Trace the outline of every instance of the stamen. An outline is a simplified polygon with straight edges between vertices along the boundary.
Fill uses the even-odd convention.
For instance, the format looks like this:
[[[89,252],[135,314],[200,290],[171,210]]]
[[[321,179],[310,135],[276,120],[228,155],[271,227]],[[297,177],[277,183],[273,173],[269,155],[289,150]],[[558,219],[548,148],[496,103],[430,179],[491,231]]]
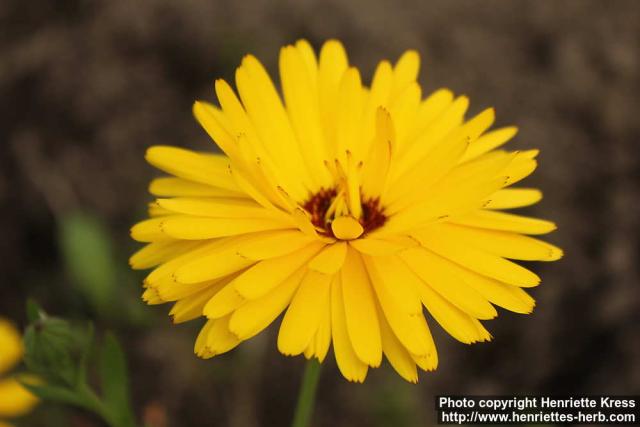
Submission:
[[[328,189],[321,188],[317,193],[313,195],[303,204],[303,208],[310,214],[312,223],[317,227],[324,230],[326,229],[325,216],[337,194],[336,188]]]
[[[332,223],[335,218],[342,217],[349,214],[344,191],[333,188],[327,189],[323,188],[314,194],[303,204],[303,208],[310,214],[312,224],[323,234],[327,236],[336,237],[332,228]],[[381,207],[379,198],[361,199],[362,215],[357,220],[362,227],[364,233],[370,232],[380,227],[385,224],[387,218],[382,207]]]

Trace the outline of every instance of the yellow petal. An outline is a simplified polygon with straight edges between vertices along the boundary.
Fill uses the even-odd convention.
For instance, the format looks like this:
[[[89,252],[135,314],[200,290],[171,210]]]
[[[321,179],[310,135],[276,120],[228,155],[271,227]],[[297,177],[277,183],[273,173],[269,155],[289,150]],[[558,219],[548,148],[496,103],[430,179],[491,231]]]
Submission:
[[[157,202],[153,201],[155,202],[150,202],[148,205],[148,213],[149,217],[153,218],[161,216],[165,216],[174,214],[175,213],[159,206]]]
[[[169,269],[168,274],[171,274],[177,282],[184,283],[197,283],[220,278],[241,270],[255,263],[255,261],[245,258],[238,254],[236,249],[238,245],[245,240],[241,238],[237,239],[224,240],[220,242],[216,242],[207,247],[203,248],[199,254],[190,256],[186,255],[174,269]],[[152,281],[151,275],[148,280]]]
[[[343,240],[350,240],[358,238],[362,234],[364,230],[362,226],[355,218],[348,216],[337,217],[331,224],[332,230],[336,238]]]
[[[496,317],[497,313],[495,309],[490,303],[471,287],[462,282],[456,273],[455,267],[445,259],[438,256],[424,249],[410,249],[400,254],[400,257],[405,261],[412,271],[416,274],[433,289],[456,306],[465,312],[479,319],[491,319]]]
[[[359,359],[370,366],[375,367],[380,366],[382,354],[382,346],[374,296],[370,281],[360,255],[354,249],[349,249],[342,272],[342,287],[346,325],[353,348]]]
[[[347,55],[341,43],[336,40],[330,40],[325,42],[321,49],[320,54],[318,76],[318,88],[320,108],[320,113],[325,144],[330,155],[334,154],[330,150],[335,150],[336,120],[336,108],[338,97],[340,80],[348,65]]]
[[[349,240],[349,245],[363,254],[375,256],[386,256],[393,255],[407,248],[416,246],[418,243],[410,239],[373,238],[369,237],[350,241]]]
[[[363,151],[362,140],[360,136],[361,121],[363,112],[363,96],[360,75],[356,68],[352,67],[345,71],[340,81],[338,103],[333,107],[337,109],[336,114],[336,135],[334,156],[341,160],[344,167],[346,165],[344,157],[346,150],[352,152],[356,159],[362,159],[364,154]]]
[[[425,330],[421,322],[426,325],[426,321],[421,313],[417,314],[410,314],[401,308],[394,297],[389,293],[389,289],[384,283],[381,278],[378,270],[371,262],[371,257],[363,256],[365,263],[372,284],[385,317],[394,333],[402,344],[410,353],[418,355],[427,355],[434,350],[431,343],[432,338],[424,334]]]
[[[441,144],[430,153],[427,158],[393,184],[392,190],[396,193],[394,197],[386,197],[394,202],[389,207],[388,212],[393,213],[408,205],[415,204],[419,201],[429,202],[436,197],[446,197],[453,192],[459,193],[461,189],[478,186],[484,182],[491,182],[498,177],[504,177],[498,185],[490,188],[492,194],[497,190],[505,186],[508,182],[506,168],[516,158],[516,154],[498,152],[485,156],[473,162],[457,165],[460,157],[468,144],[467,137],[450,137],[446,144]],[[413,185],[416,182],[421,182],[420,186]]]
[[[240,161],[236,161],[230,171],[234,181],[239,188],[262,206],[273,207],[274,203],[286,208],[273,185],[275,181],[282,182],[292,182],[291,177],[285,177],[286,172],[275,166],[271,154],[266,150],[244,108],[229,85],[223,80],[216,80],[215,85],[216,93],[232,132],[237,136],[236,138]],[[246,70],[238,69],[237,73],[244,75]],[[264,170],[259,170],[260,164],[265,164]]]
[[[249,300],[235,311],[232,315],[229,324],[229,329],[237,336],[243,340],[249,339],[263,330],[276,319],[289,304],[293,295],[300,284],[306,269],[301,268],[282,283],[260,298]]]
[[[167,240],[155,242],[148,244],[131,256],[129,263],[133,269],[146,269],[158,265],[199,246],[200,242]]]
[[[169,313],[174,323],[178,324],[195,319],[203,315],[203,309],[205,305],[220,289],[224,284],[217,286],[210,286],[194,294],[179,300],[174,304]]]
[[[366,106],[363,125],[363,140],[365,143],[373,138],[376,130],[376,123],[378,114],[378,110],[385,110],[388,105],[389,96],[392,89],[393,81],[393,70],[391,64],[386,60],[379,63],[374,73],[368,98],[366,102]]]
[[[457,307],[441,296],[426,284],[418,289],[423,303],[429,312],[438,323],[454,338],[464,343],[468,344],[484,340],[480,334],[476,326],[478,322],[477,320]]]
[[[341,280],[339,275],[336,275],[331,287],[331,296],[332,318],[331,326],[334,352],[337,364],[340,371],[347,380],[355,382],[363,382],[366,377],[368,366],[358,358],[353,349],[351,341],[348,334],[344,306],[343,294]]]
[[[240,295],[232,284],[228,284],[213,296],[210,299],[203,308],[202,314],[210,319],[215,319],[223,317],[240,307],[246,300]]]
[[[0,374],[4,373],[10,369],[19,361],[22,356],[23,352],[22,340],[20,334],[14,325],[6,319],[0,318],[0,347],[2,350],[0,353]]]
[[[130,234],[133,239],[140,242],[151,242],[172,239],[162,231],[161,225],[168,217],[159,217],[141,221],[133,226],[130,231]]]
[[[278,336],[277,345],[280,352],[286,355],[297,355],[303,352],[313,338],[318,329],[323,312],[329,300],[332,276],[312,271],[308,271],[301,283],[282,321]]]
[[[506,309],[517,313],[528,314],[532,312],[535,305],[535,300],[527,294],[524,290],[478,274],[464,268],[460,268],[459,275],[465,282],[492,303]]]
[[[387,292],[395,301],[398,307],[410,315],[415,315],[421,312],[422,309],[417,291],[417,287],[422,285],[420,279],[408,269],[404,263],[396,256],[366,256],[367,269],[375,269],[382,285],[386,288]]]
[[[157,202],[160,206],[174,213],[204,217],[223,218],[260,218],[287,221],[288,215],[279,210],[271,209],[267,209],[255,202],[247,199],[199,198],[176,197],[169,199],[158,199]]]
[[[267,72],[257,58],[251,55],[246,55],[242,61],[242,65],[236,70],[236,84],[244,106],[257,134],[263,143],[266,152],[270,153],[269,157],[273,162],[275,168],[272,172],[282,177],[280,183],[286,190],[290,194],[296,198],[303,198],[306,192],[306,184],[309,180],[309,176],[304,164],[299,145],[279,96]]]
[[[467,97],[461,96],[456,99],[423,133],[421,133],[414,143],[408,146],[404,152],[398,153],[398,160],[394,165],[392,180],[409,170],[422,161],[429,152],[436,146],[454,129],[461,124],[465,113],[469,105],[469,101]]]
[[[213,357],[215,355],[207,348],[207,342],[208,336],[216,320],[208,320],[201,329],[196,339],[194,346],[194,353],[199,357],[206,359]]]
[[[504,172],[509,178],[507,185],[513,185],[533,173],[537,167],[537,161],[530,157],[532,152],[518,152],[515,160],[506,168]],[[537,150],[533,150],[535,153]]]
[[[370,197],[380,196],[385,187],[392,154],[393,146],[395,142],[395,132],[390,114],[386,109],[379,107],[376,111],[375,134],[375,138],[369,149],[369,154],[368,159],[364,165],[362,181],[362,193]]]
[[[407,350],[401,343],[391,329],[381,310],[378,309],[380,324],[381,340],[384,353],[389,362],[399,375],[406,380],[412,383],[417,383],[418,379],[416,364]]]
[[[436,183],[454,167],[466,149],[468,142],[463,138],[458,138],[447,143],[436,146],[430,153],[414,166],[406,169],[403,174],[397,174],[397,179],[391,179],[387,192],[384,193],[383,200],[387,205],[400,205],[396,207],[391,206],[390,210],[395,213],[401,208],[414,201],[416,191],[420,195],[424,195],[426,190]],[[414,185],[419,182],[419,186]]]
[[[256,143],[251,145],[253,157],[258,153],[265,155],[262,145],[257,136],[255,129],[248,116],[242,104],[229,84],[225,81],[221,79],[217,79],[214,84],[216,94],[219,102],[222,108],[228,129],[234,136],[241,133],[245,134],[249,140]],[[247,156],[243,156],[245,161]],[[238,152],[240,151],[240,147],[238,147]]]
[[[468,226],[489,229],[519,233],[536,235],[549,233],[557,228],[553,222],[545,220],[517,215],[503,212],[499,212],[484,210],[479,210],[470,214],[450,220],[455,223]]]
[[[315,240],[311,237],[297,230],[279,230],[275,231],[268,231],[261,234],[260,238],[253,239],[237,246],[237,252],[244,257],[253,260],[261,260],[283,256],[299,250],[303,248]]]
[[[169,259],[155,268],[144,280],[145,286],[152,285],[172,276],[179,268],[200,258],[211,254],[227,247],[233,239],[240,239],[238,238],[228,238],[214,241],[204,242],[199,242],[194,248],[186,250],[179,255]]]
[[[476,228],[446,223],[432,225],[431,230],[443,239],[449,239],[463,244],[467,244],[484,251],[500,256],[511,259],[535,261],[554,261],[560,259],[564,252],[558,247],[537,239],[515,233]]]
[[[176,196],[189,197],[213,197],[236,198],[244,198],[246,196],[240,192],[225,189],[179,178],[169,177],[163,177],[152,180],[149,186],[149,192],[154,195],[161,197],[172,197]]]
[[[310,269],[329,275],[334,274],[341,268],[344,262],[347,251],[347,244],[344,242],[338,242],[331,245],[326,246],[323,250],[310,261],[308,265]]]
[[[417,116],[415,120],[416,126],[415,130],[406,139],[410,141],[417,139],[422,134],[432,125],[434,120],[440,116],[451,104],[454,98],[453,94],[449,89],[442,88],[435,91],[422,101],[418,109]]]
[[[309,245],[303,249],[288,255],[259,262],[234,280],[233,285],[240,294],[247,299],[253,299],[261,297],[283,282],[292,274],[309,261],[313,256],[317,254],[324,245],[321,243],[317,242]]]
[[[349,214],[355,218],[361,218],[363,214],[362,204],[361,202],[360,165],[355,163],[355,158],[349,150],[346,153],[347,170],[346,177],[346,201]]]
[[[262,218],[217,218],[197,217],[185,215],[177,215],[173,216],[160,218],[158,226],[165,235],[175,239],[200,240],[231,236],[262,231],[293,228],[293,224],[287,221]]]
[[[451,187],[466,181],[481,178],[485,179],[497,176],[508,176],[507,170],[514,162],[518,161],[519,153],[517,152],[494,151],[486,154],[472,161],[457,165],[446,177],[443,181],[438,184],[440,188],[444,188]]]
[[[445,186],[438,191],[431,192],[429,197],[422,202],[413,204],[395,215],[391,215],[383,227],[374,231],[369,235],[378,237],[401,233],[409,233],[413,230],[427,227],[436,222],[452,217],[458,218],[467,213],[480,209],[486,197],[504,185],[505,177],[498,177],[487,180],[483,179],[469,180],[452,187],[447,191]]]
[[[409,50],[404,52],[395,65],[393,72],[393,86],[395,95],[399,93],[410,84],[416,81],[418,75],[420,64],[420,58],[418,54],[415,50]]]
[[[307,70],[312,81],[315,83],[317,79],[318,67],[318,62],[314,50],[308,41],[303,39],[301,39],[296,41],[295,46],[297,50],[300,54],[307,68]]]
[[[314,357],[315,353],[315,340],[316,339],[312,338],[305,349],[303,353],[305,358],[308,360]]]
[[[468,245],[440,239],[436,235],[432,235],[426,233],[414,233],[414,235],[425,247],[439,255],[476,272],[516,286],[527,287],[537,286],[540,282],[540,278],[534,273],[519,265],[492,254],[487,253],[473,248]],[[402,258],[409,251],[401,253]]]
[[[320,322],[314,338],[314,349],[315,357],[322,363],[327,355],[331,342],[331,315],[332,311],[331,304],[331,298],[329,298],[326,305],[322,310]]]
[[[317,238],[318,234],[311,220],[310,216],[307,211],[301,208],[298,208],[293,211],[291,216],[294,223],[298,229],[308,236]]]
[[[7,379],[0,380],[0,416],[10,418],[21,416],[32,410],[39,400],[23,387],[16,378],[9,378]]]
[[[169,277],[152,284],[148,284],[149,288],[155,290],[160,298],[165,302],[176,301],[188,297],[205,289],[218,286],[219,281],[226,279],[220,279],[212,281],[207,281],[199,283],[195,283],[185,284],[176,282],[171,275]]]
[[[424,356],[414,355],[410,355],[420,369],[427,371],[433,371],[437,369],[438,363],[438,357],[437,353],[434,347],[434,351]]]
[[[319,111],[319,99],[317,95],[317,66],[313,52],[306,49],[309,45],[304,43],[296,47],[288,46],[282,49],[280,55],[280,72],[284,97],[291,122],[299,140],[304,142],[304,147],[301,151],[311,179],[315,181],[315,189],[331,186],[331,178],[323,163],[328,157],[324,144]]]
[[[274,198],[274,189],[269,189],[265,188],[268,184],[262,180],[258,180],[249,173],[238,168],[232,168],[231,173],[234,180],[240,189],[259,204],[268,209],[274,209],[276,205],[287,210],[287,206],[281,204],[281,200]]]
[[[497,191],[490,196],[485,204],[486,209],[507,209],[523,207],[533,205],[542,199],[542,195],[541,190],[524,188],[509,188]]]
[[[196,101],[193,105],[192,109],[194,116],[203,128],[227,156],[238,161],[240,156],[237,145],[232,132],[225,125],[224,114],[216,107],[208,103],[200,101]]]
[[[151,305],[155,305],[162,304],[166,302],[161,298],[155,289],[149,288],[144,291],[141,297],[141,298],[146,304]]]
[[[434,341],[426,321],[418,322],[418,324],[420,331],[420,335],[425,337],[424,338],[429,350],[426,355],[411,354],[412,358],[421,369],[425,371],[432,371],[436,369],[438,365],[438,356]]]
[[[518,129],[515,127],[507,127],[503,128],[497,129],[487,133],[471,143],[468,149],[460,161],[468,161],[476,158],[483,154],[501,146],[513,138],[517,133]]]
[[[225,156],[210,154],[202,154],[181,148],[165,146],[155,146],[148,149],[146,153],[146,158],[149,163],[166,172],[184,179],[233,191],[238,191],[238,187],[233,180],[229,172],[229,159]]]
[[[457,131],[457,137],[461,136],[466,139],[472,142],[477,140],[493,123],[495,119],[495,111],[492,107],[484,110],[464,123]]]
[[[407,143],[406,136],[412,131],[414,127],[421,99],[422,91],[420,85],[414,81],[402,90],[393,100],[390,105],[389,111],[394,123],[398,141],[401,144]]]
[[[241,341],[233,334],[229,330],[228,325],[230,316],[226,316],[219,319],[210,320],[213,324],[208,332],[206,339],[206,346],[207,352],[213,356],[225,353],[236,347]]]

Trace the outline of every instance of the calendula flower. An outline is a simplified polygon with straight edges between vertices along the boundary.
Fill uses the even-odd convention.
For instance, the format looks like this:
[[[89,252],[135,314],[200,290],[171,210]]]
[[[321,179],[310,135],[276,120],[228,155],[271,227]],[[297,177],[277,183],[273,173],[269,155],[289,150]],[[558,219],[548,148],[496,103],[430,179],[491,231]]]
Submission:
[[[23,387],[15,376],[0,377],[0,427],[9,427],[10,425],[5,420],[23,415],[30,411],[37,404],[37,399]],[[6,374],[10,370],[20,361],[23,355],[23,349],[21,337],[14,325],[4,318],[0,318],[0,375]]]
[[[437,368],[438,356],[422,307],[450,334],[464,344],[491,340],[491,336],[479,321],[496,317],[495,305],[519,313],[531,313],[535,301],[522,289],[540,284],[539,276],[510,260],[558,260],[562,250],[528,235],[546,234],[556,228],[551,222],[500,211],[538,203],[542,194],[534,188],[508,188],[535,171],[537,150],[510,152],[497,149],[516,134],[514,126],[491,130],[495,110],[488,109],[466,121],[468,99],[443,88],[425,97],[418,82],[419,56],[415,51],[406,51],[396,63],[380,62],[369,86],[365,86],[357,69],[349,65],[345,51],[337,40],[324,43],[318,58],[306,40],[281,49],[279,62],[282,97],[258,59],[248,54],[235,73],[237,94],[223,79],[214,82],[219,106],[200,101],[193,104],[195,117],[224,154],[200,153],[160,145],[147,150],[147,161],[172,176],[153,179],[149,191],[158,198],[150,207],[150,218],[132,227],[132,238],[148,244],[131,258],[133,268],[156,268],[145,278],[143,299],[151,305],[176,301],[170,313],[176,323],[205,316],[207,320],[195,342],[195,352],[203,359],[224,353],[264,330],[283,312],[276,346],[284,354],[324,360],[331,343],[339,369],[348,380],[363,382],[369,367],[379,367],[383,354],[405,380],[417,382],[417,366],[428,371]]]

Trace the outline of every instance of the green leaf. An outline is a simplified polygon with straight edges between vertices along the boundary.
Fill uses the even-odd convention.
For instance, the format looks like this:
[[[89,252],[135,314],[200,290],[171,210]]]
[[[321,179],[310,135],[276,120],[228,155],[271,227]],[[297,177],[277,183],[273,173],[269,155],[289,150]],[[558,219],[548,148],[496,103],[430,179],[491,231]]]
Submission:
[[[112,304],[115,295],[116,275],[117,266],[113,256],[110,238],[105,226],[95,217],[80,212],[62,217],[59,226],[60,244],[68,270],[77,288],[99,313],[105,313]]]
[[[86,381],[86,359],[91,347],[91,327],[87,332],[84,328],[73,327],[65,320],[54,317],[46,316],[30,324],[27,328],[23,337],[25,351],[24,362],[28,369],[39,376],[50,385],[63,385],[73,388]]]
[[[86,407],[89,405],[81,395],[74,391],[63,387],[46,385],[36,385],[25,382],[21,382],[22,385],[37,397],[43,400],[48,400],[60,403],[68,404],[77,406]]]
[[[82,335],[79,339],[80,343],[79,348],[79,356],[77,366],[78,366],[77,383],[80,384],[87,384],[87,380],[89,369],[89,360],[92,353],[94,337],[94,327],[93,323],[88,323]]]
[[[45,312],[37,302],[30,298],[26,302],[26,310],[27,318],[29,322],[35,322],[40,319],[46,316]]]
[[[129,387],[129,382],[126,364],[126,359],[122,348],[115,337],[112,333],[108,333],[102,345],[100,361],[100,371],[102,391],[102,397],[105,404],[115,415],[118,421],[118,425],[125,426],[132,426],[135,424],[133,415],[130,404]]]
[[[33,304],[30,309],[31,314],[40,311],[40,317],[31,322],[27,328],[23,337],[25,353],[24,361],[30,375],[36,375],[37,381],[23,382],[24,386],[42,399],[81,407],[96,414],[110,427],[137,427],[130,403],[129,383],[124,352],[112,334],[107,334],[101,346],[95,344],[93,324],[73,325],[63,319],[46,315]],[[87,380],[89,365],[95,353],[99,353],[99,376],[101,384],[102,396],[98,396]],[[97,371],[93,365],[91,372]]]
[[[47,382],[55,384],[63,383],[71,386],[75,381],[75,367],[70,355],[70,350],[73,345],[73,334],[67,322],[56,318],[48,317],[39,320],[28,326],[23,337],[25,350],[24,361],[29,370],[44,378]]]

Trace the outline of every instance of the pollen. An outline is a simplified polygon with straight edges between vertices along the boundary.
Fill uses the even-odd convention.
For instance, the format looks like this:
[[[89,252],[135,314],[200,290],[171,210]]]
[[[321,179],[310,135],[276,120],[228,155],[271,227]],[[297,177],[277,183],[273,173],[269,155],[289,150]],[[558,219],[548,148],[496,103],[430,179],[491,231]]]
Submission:
[[[358,237],[365,233],[373,231],[383,226],[387,218],[378,198],[363,199],[361,205],[361,216],[357,219],[350,215],[335,215],[335,210],[331,208],[338,204],[336,199],[341,193],[335,188],[326,189],[322,188],[317,192],[309,197],[306,202],[302,205],[310,216],[312,224],[316,227],[317,231],[324,235],[341,239],[344,239],[336,235],[335,228],[333,224],[336,218],[352,218],[358,225],[360,230],[354,238]]]
[[[380,198],[372,198],[363,201],[362,206],[362,217],[360,221],[365,231],[366,232],[370,232],[383,226],[387,219],[384,211],[380,204]]]
[[[317,229],[329,232],[330,228],[325,220],[326,214],[337,194],[337,190],[335,188],[327,189],[321,188],[318,192],[314,194],[303,204],[303,208],[309,213],[312,223]]]

